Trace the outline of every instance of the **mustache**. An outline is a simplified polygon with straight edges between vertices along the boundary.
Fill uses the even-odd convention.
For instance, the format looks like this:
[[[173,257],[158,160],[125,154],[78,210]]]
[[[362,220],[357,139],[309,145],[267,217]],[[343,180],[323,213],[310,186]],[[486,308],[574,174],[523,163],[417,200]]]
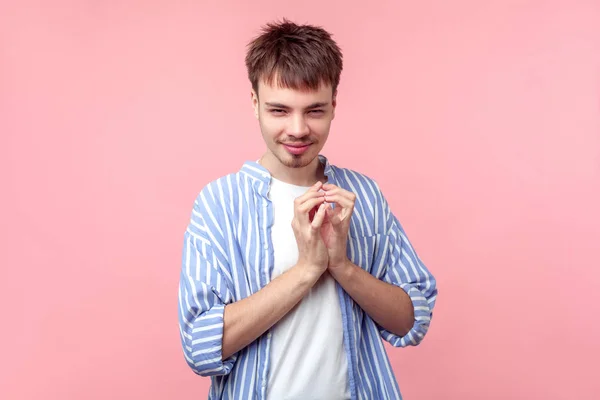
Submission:
[[[312,140],[306,141],[293,141],[286,140],[282,141],[279,141],[280,144],[294,146],[302,146],[316,143],[317,142]]]

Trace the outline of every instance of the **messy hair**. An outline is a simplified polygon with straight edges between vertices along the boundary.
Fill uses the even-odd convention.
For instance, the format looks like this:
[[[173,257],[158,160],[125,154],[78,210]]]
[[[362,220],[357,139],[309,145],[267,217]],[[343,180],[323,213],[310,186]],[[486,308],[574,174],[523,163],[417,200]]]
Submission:
[[[249,43],[245,61],[249,79],[255,92],[258,94],[258,84],[261,80],[270,85],[275,84],[280,87],[298,90],[316,90],[322,85],[331,85],[335,94],[339,84],[341,72],[343,67],[342,52],[330,33],[320,27],[309,25],[298,25],[285,19],[281,22],[272,22],[263,27],[261,34]]]

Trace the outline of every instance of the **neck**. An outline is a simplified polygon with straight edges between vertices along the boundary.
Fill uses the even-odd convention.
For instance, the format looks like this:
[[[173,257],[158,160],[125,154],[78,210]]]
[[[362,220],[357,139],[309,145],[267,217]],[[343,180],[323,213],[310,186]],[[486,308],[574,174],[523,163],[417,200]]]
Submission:
[[[283,182],[299,186],[311,186],[318,181],[325,183],[327,179],[324,174],[324,167],[317,156],[307,166],[296,168],[288,167],[282,164],[274,157],[267,153],[260,158],[259,163],[269,171],[272,177]]]

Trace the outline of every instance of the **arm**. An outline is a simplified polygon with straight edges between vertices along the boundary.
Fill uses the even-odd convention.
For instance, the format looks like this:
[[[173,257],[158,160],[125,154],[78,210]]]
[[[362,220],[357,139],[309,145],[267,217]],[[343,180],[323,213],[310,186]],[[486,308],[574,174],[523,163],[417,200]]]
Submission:
[[[405,347],[409,345],[418,345],[423,339],[429,328],[438,291],[435,278],[428,270],[416,253],[397,218],[392,214],[384,199],[384,209],[388,218],[386,241],[382,247],[382,251],[376,255],[373,265],[383,265],[383,272],[381,279],[385,282],[403,290],[410,299],[414,317],[410,324],[411,326],[407,333],[401,334],[390,330],[382,324],[380,331],[383,338],[395,347]]]
[[[414,312],[411,300],[405,291],[398,287],[378,279],[349,260],[345,264],[337,267],[330,266],[329,271],[334,278],[362,309],[380,326],[398,336],[405,336],[413,326]]]
[[[327,266],[327,252],[319,236],[319,228],[324,218],[324,207],[311,223],[308,219],[308,210],[321,201],[315,192],[302,197],[296,204],[298,213],[302,218],[295,229],[300,255],[297,265],[271,282],[258,292],[244,299],[233,303],[233,285],[229,266],[225,257],[217,255],[216,247],[203,218],[207,211],[202,202],[196,201],[191,221],[185,234],[183,257],[179,294],[179,321],[182,343],[186,360],[195,373],[204,376],[225,375],[230,372],[237,358],[237,352],[255,340],[291,310],[316,282]]]
[[[184,236],[183,257],[179,288],[179,325],[182,344],[186,361],[193,371],[202,376],[225,375],[229,373],[233,367],[237,357],[223,358],[221,346],[223,334],[223,325],[225,304],[231,302],[233,298],[232,284],[226,277],[228,273],[228,266],[219,261],[214,253],[206,232],[206,228],[197,211],[196,203],[192,220]]]
[[[223,355],[224,359],[244,348],[259,337],[288,313],[308,292],[320,277],[315,274],[307,273],[305,268],[298,264],[276,278],[258,292],[242,300],[229,304],[225,308],[223,346]]]
[[[230,372],[237,358],[236,353],[254,341],[290,311],[306,294],[319,278],[309,272],[302,265],[297,265],[275,279],[255,294],[236,302],[232,302],[232,295],[222,273],[211,264],[211,250],[204,244],[198,244],[199,240],[186,231],[185,238],[184,265],[181,276],[179,293],[180,327],[186,360],[195,373],[203,376],[224,375]]]
[[[295,214],[292,225],[298,246],[299,254],[298,263],[288,271],[276,278],[258,292],[244,299],[226,306],[224,321],[223,354],[224,358],[244,348],[269,329],[289,312],[308,292],[327,268],[328,260],[327,250],[320,234],[320,229],[325,217],[326,206],[322,204],[324,195],[318,192],[322,183],[318,183],[294,201]],[[311,222],[309,218],[309,212],[319,205],[321,205]]]
[[[376,191],[379,195],[379,203],[385,223],[385,234],[380,235],[373,262],[373,271],[369,273],[348,260],[346,249],[348,231],[350,223],[347,217],[352,214],[356,195],[333,185],[326,185],[326,199],[339,205],[338,211],[329,211],[333,227],[332,234],[329,271],[352,298],[380,327],[381,336],[394,346],[418,345],[428,330],[437,294],[436,281],[416,254],[398,220],[392,213],[385,199],[376,185]]]

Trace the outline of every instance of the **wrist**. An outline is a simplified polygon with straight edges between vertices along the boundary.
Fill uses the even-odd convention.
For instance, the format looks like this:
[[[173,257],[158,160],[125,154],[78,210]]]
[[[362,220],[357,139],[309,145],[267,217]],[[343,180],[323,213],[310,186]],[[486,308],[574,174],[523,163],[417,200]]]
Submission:
[[[324,271],[324,270],[318,268],[317,266],[307,265],[305,263],[299,262],[292,269],[296,274],[296,280],[301,286],[310,288],[316,283]]]
[[[347,257],[342,260],[338,262],[333,262],[328,265],[328,270],[333,277],[337,280],[341,278],[348,278],[352,272],[354,265]]]

